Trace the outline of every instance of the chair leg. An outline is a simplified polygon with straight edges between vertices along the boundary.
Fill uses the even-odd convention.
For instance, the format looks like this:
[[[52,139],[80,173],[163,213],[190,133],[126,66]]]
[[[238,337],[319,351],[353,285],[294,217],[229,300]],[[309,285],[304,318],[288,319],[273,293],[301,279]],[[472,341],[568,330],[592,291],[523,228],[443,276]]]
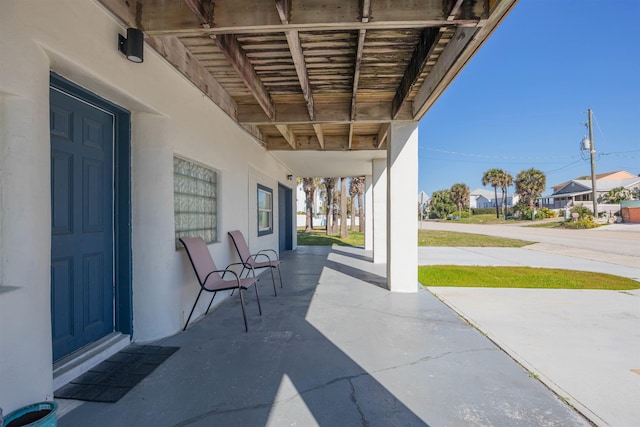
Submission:
[[[207,309],[205,313],[205,315],[207,315],[210,308],[215,297],[217,293],[217,292],[216,290],[213,294],[213,295]]]
[[[273,267],[269,267],[270,272],[272,277],[272,281],[274,292],[274,296],[277,296],[275,281],[274,275],[273,272]]]
[[[261,306],[258,291],[257,281],[256,283],[254,283],[254,284],[256,295],[259,310],[259,314],[262,315]]]
[[[282,289],[283,287],[282,276],[279,264],[277,267],[280,281],[281,287]]]
[[[241,301],[241,305],[243,316],[245,328],[245,332],[248,332],[248,327],[246,315],[245,311],[244,300],[242,289],[241,287],[238,287]]]
[[[201,288],[199,293],[193,306],[189,315],[186,323],[183,329],[183,331],[185,331],[188,325],[194,310],[197,303],[201,294],[202,294],[203,288]]]

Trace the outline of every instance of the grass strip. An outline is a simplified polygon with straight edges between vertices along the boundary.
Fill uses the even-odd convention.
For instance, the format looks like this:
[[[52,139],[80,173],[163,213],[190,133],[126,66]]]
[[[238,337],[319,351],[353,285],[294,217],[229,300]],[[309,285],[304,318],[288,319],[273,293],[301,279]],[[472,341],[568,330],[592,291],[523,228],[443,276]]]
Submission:
[[[535,242],[478,234],[459,232],[428,230],[418,230],[418,246],[458,247],[521,247],[533,244]]]
[[[304,229],[298,229],[297,234],[297,243],[301,246],[329,246],[333,245],[346,246],[355,246],[364,247],[364,232],[348,231],[348,238],[340,238],[339,234],[337,235],[331,235],[327,236],[324,228],[315,228],[309,232],[305,232]]]
[[[640,289],[640,282],[630,279],[612,275],[599,273],[571,270],[521,267],[473,266],[440,265],[436,266],[420,266],[418,273],[419,282],[425,286],[462,287],[511,288],[574,289],[620,290],[629,290]]]

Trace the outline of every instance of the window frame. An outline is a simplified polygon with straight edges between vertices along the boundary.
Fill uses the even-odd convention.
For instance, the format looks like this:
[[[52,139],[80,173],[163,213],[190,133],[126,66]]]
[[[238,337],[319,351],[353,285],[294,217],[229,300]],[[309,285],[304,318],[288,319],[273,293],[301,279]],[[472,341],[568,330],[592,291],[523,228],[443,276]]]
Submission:
[[[273,232],[274,214],[273,189],[260,184],[257,184],[257,228],[258,236],[262,236],[274,233]],[[261,213],[265,212],[269,213],[269,223],[268,227],[261,227]],[[261,193],[268,195],[268,199],[270,202],[270,207],[261,207]]]

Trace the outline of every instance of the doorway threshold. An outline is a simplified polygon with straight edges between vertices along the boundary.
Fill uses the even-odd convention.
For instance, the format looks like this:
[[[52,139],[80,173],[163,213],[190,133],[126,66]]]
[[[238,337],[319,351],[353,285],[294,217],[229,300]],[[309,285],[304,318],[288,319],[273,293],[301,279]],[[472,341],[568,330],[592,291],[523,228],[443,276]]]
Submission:
[[[88,371],[97,365],[115,354],[131,343],[131,336],[117,332],[113,332],[99,340],[65,357],[54,363],[53,368],[53,390],[56,390],[65,385],[75,378]]]

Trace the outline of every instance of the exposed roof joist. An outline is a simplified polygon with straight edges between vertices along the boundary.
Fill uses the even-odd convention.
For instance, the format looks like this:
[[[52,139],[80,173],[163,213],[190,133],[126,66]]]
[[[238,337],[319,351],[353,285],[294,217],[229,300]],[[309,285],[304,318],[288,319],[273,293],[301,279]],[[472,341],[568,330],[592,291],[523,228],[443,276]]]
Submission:
[[[418,1],[350,0],[97,0],[125,25],[144,30],[149,45],[240,125],[270,150],[384,150],[388,142],[389,128],[394,121],[419,121],[518,0],[440,0]]]

